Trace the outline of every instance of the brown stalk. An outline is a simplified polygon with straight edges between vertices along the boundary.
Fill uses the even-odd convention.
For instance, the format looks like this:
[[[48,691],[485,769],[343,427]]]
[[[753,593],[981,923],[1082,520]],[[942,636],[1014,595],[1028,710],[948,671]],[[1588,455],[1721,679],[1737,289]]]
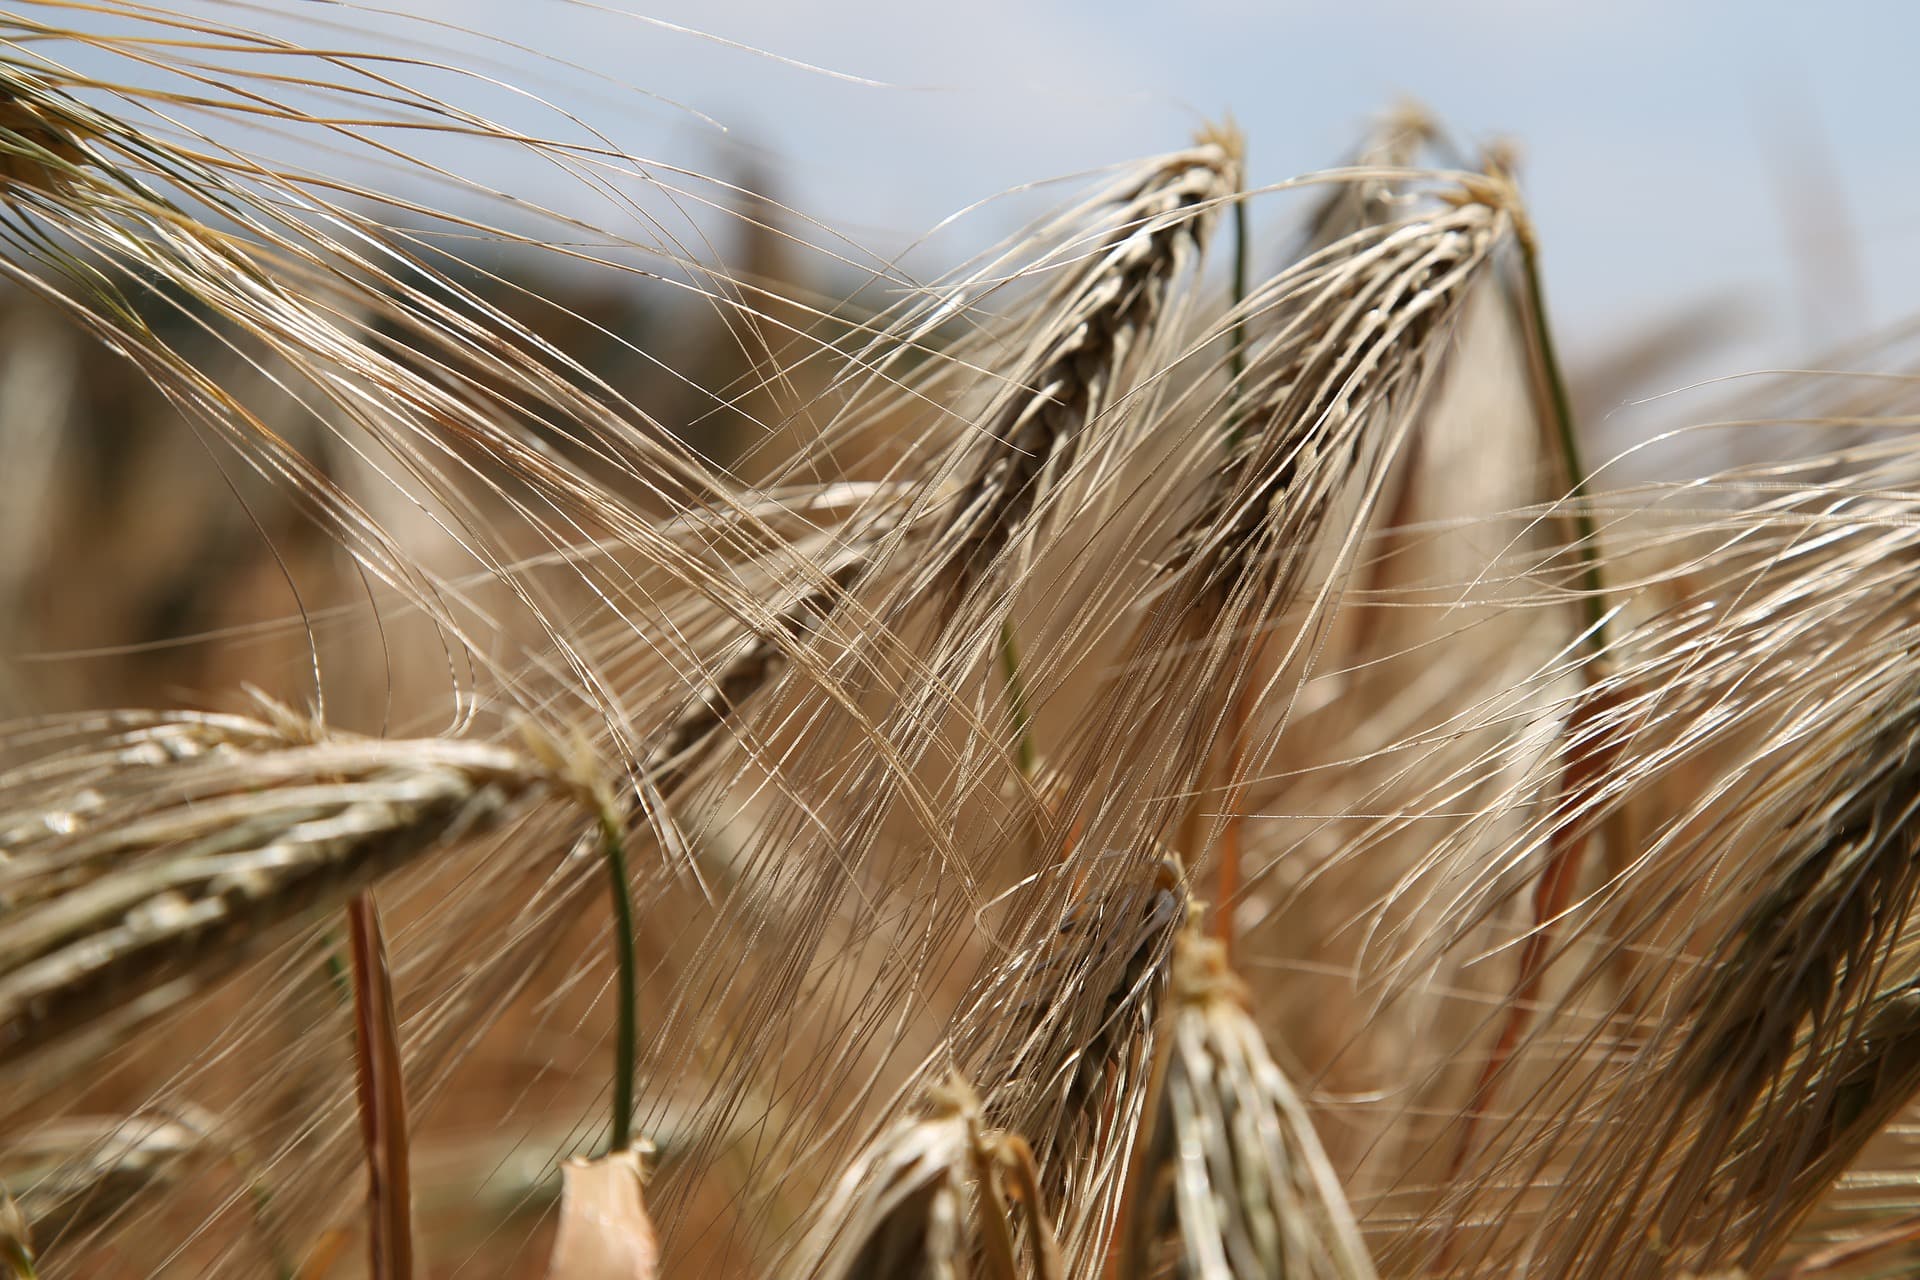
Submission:
[[[1494,1103],[1502,1077],[1530,1022],[1546,973],[1553,961],[1560,920],[1574,901],[1593,831],[1584,811],[1620,761],[1631,735],[1598,725],[1618,703],[1620,690],[1602,685],[1578,701],[1564,733],[1572,745],[1557,786],[1563,817],[1548,834],[1546,854],[1531,897],[1531,922],[1519,951],[1515,981],[1496,1036],[1463,1112],[1463,1124],[1449,1170],[1449,1181],[1459,1178],[1471,1156],[1479,1124]],[[1610,844],[1626,822],[1617,808],[1608,816]]]
[[[363,891],[348,903],[360,1124],[368,1176],[368,1222],[370,1273],[374,1280],[410,1280],[413,1274],[412,1201],[410,1178],[410,1153],[401,1047],[388,959],[373,895]]]
[[[1580,559],[1588,655],[1580,669],[1585,695],[1577,701],[1564,733],[1571,747],[1556,790],[1564,820],[1554,825],[1533,895],[1531,927],[1520,950],[1515,984],[1495,1040],[1471,1093],[1448,1176],[1457,1178],[1471,1156],[1479,1123],[1495,1100],[1500,1079],[1529,1023],[1560,931],[1560,921],[1573,902],[1587,859],[1594,828],[1586,816],[1633,735],[1599,725],[1624,701],[1623,690],[1605,684],[1609,661],[1605,589],[1597,531],[1586,505],[1588,485],[1572,403],[1547,317],[1534,228],[1513,189],[1509,158],[1496,153],[1488,162],[1488,177],[1511,201],[1521,262],[1521,284],[1507,287],[1509,305],[1522,320],[1537,416],[1561,464],[1566,494],[1574,505],[1566,519]],[[1623,807],[1609,806],[1603,819],[1609,856],[1618,863],[1628,857],[1629,832]],[[1450,1237],[1443,1261],[1455,1242]]]

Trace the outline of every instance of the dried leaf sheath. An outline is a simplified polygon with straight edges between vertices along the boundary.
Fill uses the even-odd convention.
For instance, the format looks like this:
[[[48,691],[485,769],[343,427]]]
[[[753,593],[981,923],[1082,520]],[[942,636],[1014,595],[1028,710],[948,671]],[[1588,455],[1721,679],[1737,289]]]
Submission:
[[[1168,1274],[1188,1280],[1261,1280],[1273,1276],[1317,1280],[1373,1280],[1375,1273],[1338,1179],[1320,1145],[1308,1111],[1287,1077],[1272,1060],[1245,1006],[1246,990],[1227,966],[1224,947],[1189,927],[1176,942],[1173,983],[1148,1114],[1142,1128],[1119,1253],[1118,1280],[1143,1280]]]
[[[659,1251],[653,1223],[645,1205],[642,1152],[624,1149],[590,1161],[570,1160],[563,1168],[564,1187],[559,1226],[548,1271],[550,1280],[657,1280]]]

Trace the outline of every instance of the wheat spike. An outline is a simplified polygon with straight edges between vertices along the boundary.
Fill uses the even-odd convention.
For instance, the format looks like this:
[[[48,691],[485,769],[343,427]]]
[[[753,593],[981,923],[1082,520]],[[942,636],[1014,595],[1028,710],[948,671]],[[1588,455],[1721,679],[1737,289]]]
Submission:
[[[966,442],[968,477],[939,537],[961,589],[983,574],[1071,471],[1095,431],[1143,372],[1141,357],[1150,348],[1172,284],[1204,240],[1219,206],[1235,192],[1238,180],[1238,153],[1218,142],[1158,161],[1134,188],[1121,194],[1109,218],[1117,227],[1045,298],[1046,325],[973,428],[978,440]]]
[[[980,1098],[956,1075],[930,1090],[927,1115],[898,1121],[855,1159],[822,1209],[805,1275],[818,1280],[883,1280],[894,1276],[916,1280],[959,1280],[982,1259],[992,1280],[1015,1280],[1023,1274],[1038,1280],[1063,1280],[1058,1252],[1032,1169],[1032,1157],[1018,1136],[986,1128]],[[1024,1232],[1029,1240],[1033,1271],[1019,1271],[1016,1255],[1017,1228],[1007,1197],[1008,1183],[1028,1203]]]
[[[1225,948],[1188,925],[1175,944],[1172,985],[1147,1118],[1142,1126],[1118,1271],[1122,1280],[1172,1273],[1195,1280],[1240,1280],[1253,1277],[1308,1277],[1312,1280],[1373,1280],[1375,1273],[1336,1175],[1321,1147],[1305,1102],[1267,1051],[1263,1037],[1246,1010],[1246,987],[1227,966]]]
[[[1171,940],[1186,912],[1181,878],[1173,863],[1079,856],[1053,871],[1036,897],[1030,941],[983,976],[955,1021],[952,1044],[923,1069],[929,1074],[947,1071],[949,1062],[977,1080],[988,1120],[1030,1141],[1046,1198],[1059,1212],[1062,1244],[1068,1268],[1083,1268],[1111,1234],[1128,1150],[1137,1124],[1151,1058],[1156,1008],[1164,990]],[[1085,882],[1062,903],[1060,891],[1082,877]]]
[[[533,761],[505,748],[453,741],[385,742],[342,735],[299,741],[271,723],[196,717],[135,727],[0,776],[0,791],[9,801],[0,829],[11,833],[0,870],[0,896],[11,908],[0,930],[0,1063],[18,1067],[70,1035],[153,992],[211,981],[286,934],[287,927],[335,908],[372,881],[481,826],[515,797],[548,784],[550,774]]]

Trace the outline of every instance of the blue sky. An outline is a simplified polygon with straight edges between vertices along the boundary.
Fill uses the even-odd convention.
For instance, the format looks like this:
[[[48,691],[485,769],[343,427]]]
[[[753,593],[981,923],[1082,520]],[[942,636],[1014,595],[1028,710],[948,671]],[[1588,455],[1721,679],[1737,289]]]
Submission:
[[[456,59],[588,119],[632,151],[705,171],[756,163],[789,202],[877,248],[893,251],[947,215],[1001,190],[1178,146],[1199,122],[1231,111],[1248,133],[1251,180],[1270,183],[1338,160],[1372,113],[1406,93],[1423,100],[1464,140],[1510,135],[1522,145],[1524,184],[1543,237],[1552,301],[1567,342],[1577,353],[1702,298],[1735,300],[1753,328],[1753,352],[1774,360],[1906,315],[1920,299],[1920,122],[1906,87],[1920,36],[1920,6],[1765,2],[1552,4],[1516,0],[1319,4],[1200,0],[1179,7],[1122,0],[984,0],[932,6],[881,0],[669,0],[627,10],[554,0],[410,0],[388,16],[291,0],[255,5],[194,4],[231,22],[280,27],[316,15],[337,24],[330,39]],[[957,256],[1013,229],[1019,202],[973,214],[937,251]],[[494,156],[500,185],[564,206],[576,198],[546,174]],[[517,124],[532,110],[526,98],[470,80],[447,92]],[[622,84],[687,103],[723,128],[638,95]],[[430,24],[469,26],[495,45]]]

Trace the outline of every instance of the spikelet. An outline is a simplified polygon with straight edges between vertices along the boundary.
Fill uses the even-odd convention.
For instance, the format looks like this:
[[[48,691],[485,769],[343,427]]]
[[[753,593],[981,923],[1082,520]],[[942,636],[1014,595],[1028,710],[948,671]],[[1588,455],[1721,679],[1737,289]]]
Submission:
[[[1090,432],[1113,433],[1110,417],[1143,373],[1142,356],[1151,350],[1170,286],[1205,240],[1219,206],[1238,189],[1238,148],[1210,142],[1160,161],[1117,201],[1109,218],[1116,226],[1044,301],[1047,324],[1009,374],[1004,389],[976,420],[977,442],[966,442],[968,477],[940,539],[960,590],[982,575],[1066,478],[1083,452],[1091,450]]]
[[[285,937],[288,927],[338,906],[370,882],[481,826],[516,796],[547,785],[551,775],[534,761],[503,747],[454,740],[378,741],[344,734],[297,739],[281,725],[235,717],[130,715],[97,721],[103,732],[0,775],[0,900],[8,907],[0,929],[0,1065],[25,1065],[66,1038],[164,991],[170,1001],[232,972],[236,962]],[[27,727],[11,736],[15,750],[37,737],[59,741],[43,728]]]
[[[494,692],[535,713],[564,698],[606,721],[619,758],[646,755],[609,673],[617,653],[595,652],[573,609],[580,597],[638,614],[669,593],[717,603],[749,634],[778,633],[780,604],[740,587],[729,565],[782,544],[759,518],[764,503],[734,501],[733,484],[567,354],[478,294],[416,218],[529,250],[541,242],[430,209],[286,170],[195,133],[265,112],[294,134],[310,128],[334,143],[367,141],[361,130],[433,117],[457,134],[545,152],[570,168],[570,149],[484,119],[345,55],[322,55],[155,10],[122,15],[145,39],[72,34],[102,50],[195,82],[231,82],[235,99],[89,81],[11,42],[68,34],[36,22],[0,18],[0,37],[18,57],[0,67],[0,190],[17,216],[0,221],[0,274],[55,303],[158,387],[207,440],[221,442],[436,627],[455,667],[470,661]],[[178,335],[179,318],[229,347],[248,378],[233,377]],[[196,48],[211,28],[235,35],[210,62],[178,66],[154,49]],[[822,580],[807,552],[791,548],[778,568],[784,581]],[[692,540],[652,517],[661,510],[716,517]],[[485,606],[447,575],[478,570],[499,595]],[[272,106],[291,82],[312,95],[297,106]],[[403,218],[351,208],[361,200],[407,209]],[[117,95],[112,116],[81,100],[101,91]],[[162,128],[135,125],[140,111],[162,118]],[[729,286],[723,306],[747,306]]]
[[[950,1062],[978,1084],[988,1121],[1030,1141],[1048,1203],[1056,1206],[1066,1264],[1077,1271],[1090,1263],[1111,1236],[1127,1156],[1141,1113],[1158,1006],[1165,988],[1173,935],[1186,915],[1183,880],[1173,863],[1110,856],[1073,858],[1049,875],[1035,901],[1033,923],[1026,941],[982,978],[955,1020],[951,1041],[922,1071],[936,1080]],[[1083,879],[1063,903],[1059,891]]]
[[[1908,987],[1873,996],[1877,975],[1911,919],[1920,886],[1920,730],[1907,710],[1860,746],[1857,767],[1821,778],[1770,869],[1776,880],[1736,920],[1727,938],[1678,995],[1685,1022],[1669,1067],[1673,1090],[1696,1117],[1668,1182],[1670,1198],[1658,1211],[1659,1231],[1677,1247],[1698,1241],[1704,1263],[1728,1258],[1752,1269],[1766,1263],[1800,1216],[1920,1084],[1920,1001]]]
[[[1394,221],[1397,206],[1405,203],[1405,185],[1395,177],[1369,174],[1338,185],[1325,196],[1307,219],[1305,242],[1308,255],[1366,227]],[[1423,149],[1440,138],[1440,124],[1421,103],[1406,98],[1376,117],[1363,140],[1346,159],[1345,166],[1360,170],[1401,170],[1413,165]]]
[[[1020,1136],[984,1127],[980,1101],[957,1074],[929,1092],[929,1115],[902,1120],[879,1136],[854,1162],[823,1209],[804,1275],[818,1280],[955,1280],[974,1273],[975,1259],[984,1259],[991,1280],[1065,1280],[1030,1154]],[[1033,1269],[1024,1273],[1017,1264],[1016,1240],[1021,1233],[1009,1211],[1008,1186],[1026,1205],[1024,1229]]]
[[[1270,1277],[1301,1277],[1307,1280],[1373,1280],[1375,1273],[1339,1181],[1320,1145],[1307,1106],[1267,1051],[1263,1037],[1247,1012],[1245,987],[1229,968],[1222,943],[1203,937],[1191,923],[1175,942],[1172,985],[1149,1107],[1135,1160],[1117,1276],[1123,1280],[1175,1275],[1193,1280],[1258,1280]]]

